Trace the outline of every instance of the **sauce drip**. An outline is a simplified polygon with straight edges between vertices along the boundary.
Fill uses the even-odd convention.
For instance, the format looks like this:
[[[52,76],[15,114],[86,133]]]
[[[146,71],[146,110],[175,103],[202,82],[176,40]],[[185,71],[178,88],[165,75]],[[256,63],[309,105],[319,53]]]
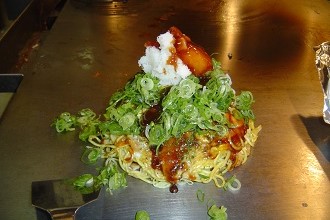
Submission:
[[[153,46],[157,48],[159,48],[160,45],[159,44],[157,41],[148,41],[143,45],[146,47],[151,46],[152,47]]]
[[[177,193],[178,192],[178,188],[176,184],[172,184],[169,189],[170,192],[173,193]]]
[[[157,157],[156,148],[151,148],[152,156],[151,167],[154,169],[162,170],[161,166],[161,162],[158,156]]]
[[[180,138],[171,138],[167,141],[159,148],[158,155],[155,149],[152,149],[152,163],[151,165],[153,169],[157,169],[161,170],[165,177],[168,182],[175,184],[178,179],[177,172],[185,167],[185,164],[182,163],[182,159],[184,155],[188,150],[188,147],[191,146],[191,141],[192,133],[187,132]]]
[[[141,123],[142,126],[146,126],[152,122],[157,122],[159,119],[162,112],[162,106],[159,104],[153,106],[143,113],[143,115]]]
[[[173,47],[171,48],[170,49],[171,54],[167,61],[168,66],[169,65],[173,65],[175,70],[177,69],[177,62],[178,56],[176,52],[176,49]]]
[[[153,169],[157,169],[161,171],[165,177],[168,182],[171,183],[170,192],[175,193],[178,191],[177,186],[175,185],[180,178],[178,171],[186,172],[189,168],[187,163],[183,161],[184,155],[188,152],[189,148],[199,146],[198,139],[195,137],[193,132],[185,132],[181,137],[177,138],[172,137],[160,146],[157,153],[155,148],[151,148],[152,158],[151,165]],[[225,149],[231,152],[230,158],[233,162],[232,168],[235,167],[236,161],[236,155],[243,148],[242,141],[246,140],[243,138],[248,128],[244,123],[244,119],[237,119],[228,112],[226,116],[232,126],[229,130],[228,134],[225,137],[217,135],[212,134],[209,136],[209,140],[208,144],[204,145],[203,151],[204,151],[206,156],[212,159],[214,159],[218,153],[219,149],[218,150],[219,145],[224,145]],[[190,175],[191,180],[195,180],[195,177]]]
[[[210,76],[201,76],[203,77],[199,77],[199,84],[203,86],[206,86],[207,82],[210,80]]]
[[[176,174],[178,170],[180,167],[181,159],[183,155],[184,151],[183,146],[179,144],[181,143],[176,143],[176,139],[175,138],[171,138],[163,145],[158,154],[159,159],[160,159],[162,171],[166,178],[168,182],[172,183],[176,183],[177,179]]]

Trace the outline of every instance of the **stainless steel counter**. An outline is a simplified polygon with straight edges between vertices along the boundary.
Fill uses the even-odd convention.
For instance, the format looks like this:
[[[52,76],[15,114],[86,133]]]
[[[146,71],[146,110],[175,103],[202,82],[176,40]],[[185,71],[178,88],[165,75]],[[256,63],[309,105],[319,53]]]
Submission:
[[[136,179],[128,178],[128,187],[110,194],[103,191],[97,201],[80,209],[77,214],[77,220],[109,219],[134,219],[136,210],[145,209],[151,214],[151,219],[207,219],[206,206],[196,199],[196,190],[202,189],[207,197],[226,207],[230,219],[330,219],[330,126],[323,123],[322,118],[323,96],[314,61],[314,46],[330,39],[330,2],[325,0],[307,1],[286,1],[282,0],[258,1],[254,0],[242,1],[176,1],[128,0],[130,1],[85,6],[68,1],[51,30],[43,35],[40,43],[23,69],[24,79],[0,120],[0,210],[0,218],[8,220],[46,219],[45,213],[35,210],[31,205],[31,181],[72,177],[95,169],[80,163],[81,150],[86,144],[79,141],[75,133],[57,134],[50,125],[55,117],[63,111],[75,112],[88,106],[100,114],[104,112],[111,94],[122,87],[139,69],[137,61],[144,53],[144,43],[164,32],[171,26],[176,25],[195,42],[201,45],[222,63],[223,68],[231,74],[235,91],[248,90],[253,92],[255,99],[254,109],[258,123],[263,126],[258,142],[246,164],[232,171],[242,183],[242,189],[236,194],[217,189],[212,183],[204,185],[180,186],[178,194],[172,194],[166,189],[157,189]],[[228,53],[233,55],[229,60]]]

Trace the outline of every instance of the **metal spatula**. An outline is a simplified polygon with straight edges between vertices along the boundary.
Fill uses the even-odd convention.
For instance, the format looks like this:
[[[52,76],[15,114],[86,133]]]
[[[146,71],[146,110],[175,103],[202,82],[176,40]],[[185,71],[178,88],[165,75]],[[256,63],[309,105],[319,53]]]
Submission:
[[[49,180],[45,181],[40,181],[32,182],[32,205],[36,207],[44,210],[48,212],[54,220],[75,220],[75,214],[78,209],[86,204],[96,200],[99,194],[99,191],[94,192],[89,194],[82,194],[78,191],[66,180]]]

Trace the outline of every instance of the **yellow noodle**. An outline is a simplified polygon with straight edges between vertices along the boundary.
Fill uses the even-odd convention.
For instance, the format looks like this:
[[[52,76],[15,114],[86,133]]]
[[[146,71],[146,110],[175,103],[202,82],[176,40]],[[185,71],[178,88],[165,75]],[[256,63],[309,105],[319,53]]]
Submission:
[[[216,186],[220,188],[223,187],[226,181],[223,175],[227,172],[235,167],[245,163],[250,153],[250,148],[254,146],[258,136],[258,132],[261,130],[261,126],[255,128],[253,122],[249,121],[249,127],[244,137],[245,139],[242,149],[236,154],[236,160],[232,161],[230,157],[232,153],[226,145],[220,145],[214,148],[218,150],[217,155],[213,158],[209,157],[204,151],[204,146],[209,143],[204,137],[198,136],[201,146],[191,148],[184,156],[182,162],[187,164],[187,170],[181,171],[179,172],[180,176],[178,183],[189,184],[193,184],[193,182],[208,183],[213,181]],[[169,187],[172,183],[167,182],[163,173],[157,169],[153,169],[151,164],[152,158],[152,153],[150,149],[146,138],[129,135],[116,136],[112,135],[106,137],[106,140],[102,140],[96,136],[89,137],[89,142],[103,151],[102,158],[106,158],[106,163],[110,163],[116,160],[124,171],[131,176],[153,185],[158,188],[164,188]],[[194,177],[192,181],[191,177]]]

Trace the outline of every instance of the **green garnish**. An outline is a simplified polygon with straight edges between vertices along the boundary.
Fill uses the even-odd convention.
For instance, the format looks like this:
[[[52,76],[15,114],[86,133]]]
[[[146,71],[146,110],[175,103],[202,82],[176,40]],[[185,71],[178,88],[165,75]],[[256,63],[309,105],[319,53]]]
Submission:
[[[56,118],[52,124],[52,126],[55,126],[56,131],[60,133],[62,132],[71,131],[75,130],[76,124],[76,117],[67,112],[63,112]]]
[[[141,210],[137,211],[135,216],[135,220],[150,220],[150,216],[148,212],[144,210]]]
[[[92,110],[87,108],[80,111],[75,115],[65,112],[56,118],[52,124],[59,133],[71,131],[79,128],[79,138],[83,141],[90,141],[91,136],[101,141],[110,139],[112,135],[140,135],[145,136],[148,140],[149,144],[157,149],[166,141],[172,137],[179,137],[188,131],[192,131],[196,133],[200,133],[204,131],[213,132],[221,136],[226,134],[231,125],[226,116],[229,111],[236,119],[244,119],[246,123],[254,117],[251,107],[253,100],[252,94],[248,91],[244,91],[237,95],[231,85],[231,78],[222,71],[220,63],[213,59],[213,70],[206,73],[206,77],[210,79],[204,84],[200,84],[200,79],[192,75],[181,81],[178,85],[168,86],[163,86],[159,85],[159,79],[149,73],[140,72],[136,74],[134,78],[125,85],[124,89],[118,91],[112,95],[110,99],[104,115],[97,116]],[[126,181],[122,180],[125,176],[116,168],[118,164],[115,158],[111,158],[103,167],[99,169],[99,175],[93,177],[93,184],[99,187],[103,185],[107,186],[110,191],[116,188],[126,186]],[[81,159],[86,163],[94,164],[106,154],[105,149],[94,146],[86,149]],[[145,112],[155,106],[160,106],[160,112],[159,116],[146,124],[142,123]]]
[[[226,211],[228,209],[223,206],[219,207],[218,207],[213,199],[208,199],[206,202],[207,209],[207,213],[210,218],[210,220],[225,220],[227,219],[227,215]],[[198,188],[196,195],[197,193],[197,198],[199,202],[204,203],[205,199],[205,195],[203,191],[199,189]]]
[[[226,180],[226,183],[225,183],[223,188],[225,191],[229,189],[229,190],[233,192],[237,191],[241,188],[241,184],[239,180],[237,179],[235,175]]]
[[[91,174],[84,174],[78,177],[73,180],[73,186],[79,191],[84,194],[87,194],[92,192],[96,189],[93,187],[94,181],[94,176]]]
[[[223,206],[219,207],[215,206],[217,205],[212,205],[208,210],[208,214],[211,220],[225,220],[227,219],[227,215],[226,210],[228,209]]]
[[[187,131],[212,130],[222,135],[227,132],[229,123],[225,116],[231,106],[233,113],[237,118],[243,118],[247,121],[254,118],[251,108],[253,101],[253,97],[250,92],[244,91],[237,96],[231,86],[231,80],[229,76],[223,72],[219,62],[213,60],[214,69],[208,73],[209,80],[203,87],[199,82],[198,78],[192,75],[189,76],[178,84],[170,87],[171,88],[158,85],[159,80],[149,73],[137,73],[133,80],[127,83],[123,90],[121,90],[112,95],[102,121],[91,109],[85,109],[79,112],[77,116],[70,115],[70,113],[63,113],[55,120],[53,124],[58,132],[70,131],[75,129],[75,127],[80,127],[80,132],[79,136],[81,140],[86,141],[90,135],[107,135],[112,134],[119,135],[132,134],[134,135],[145,134],[151,144],[155,146],[159,146],[171,137],[178,137]],[[163,108],[160,116],[157,120],[150,123],[146,126],[142,125],[142,121],[143,113],[155,105],[159,105]],[[168,92],[164,94],[165,88],[168,88]]]
[[[199,189],[198,189],[196,194],[197,196],[198,201],[203,203],[205,198],[205,195],[203,191]]]
[[[102,153],[101,149],[95,148],[86,148],[83,154],[81,159],[84,163],[88,164],[92,164],[96,163],[99,158],[100,158]]]
[[[99,170],[99,175],[95,176],[91,174],[84,174],[74,179],[73,182],[74,187],[82,193],[87,194],[106,186],[107,190],[107,191],[111,192],[113,190],[119,189],[119,188],[127,186],[126,175],[125,173],[119,171],[117,165],[113,163],[109,163],[109,164],[105,166]]]

